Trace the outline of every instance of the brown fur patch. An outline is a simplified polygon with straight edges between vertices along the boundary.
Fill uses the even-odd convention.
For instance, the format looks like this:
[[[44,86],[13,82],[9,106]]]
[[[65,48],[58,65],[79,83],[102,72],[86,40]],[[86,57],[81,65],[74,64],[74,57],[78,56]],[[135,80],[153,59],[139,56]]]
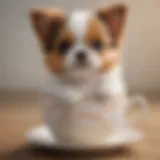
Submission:
[[[64,56],[61,56],[59,52],[53,52],[55,53],[51,53],[45,56],[45,63],[47,67],[49,70],[49,71],[59,74],[63,72],[64,70]]]
[[[110,50],[105,50],[101,55],[101,59],[103,63],[102,68],[101,66],[100,72],[105,72],[111,70],[115,65],[119,63],[120,57],[120,56],[119,52],[113,49],[108,49]]]
[[[118,45],[122,37],[125,23],[127,15],[127,11],[128,7],[123,4],[118,4],[120,5],[114,5],[111,7],[105,7],[98,9],[98,10],[97,14],[99,18],[104,24],[109,31],[112,37],[112,44],[116,46],[117,45]]]
[[[64,59],[65,57],[58,49],[61,43],[61,42],[66,41],[71,42],[69,43],[73,43],[74,39],[74,37],[70,31],[66,28],[64,26],[64,29],[63,27],[59,33],[58,37],[55,39],[54,44],[54,49],[46,55],[45,54],[46,58],[46,64],[50,71],[53,71],[58,74],[62,73],[64,70]]]
[[[71,42],[69,43],[73,43],[75,39],[74,34],[73,36],[72,32],[70,32],[67,28],[63,27],[65,28],[62,28],[60,32],[58,37],[57,38],[55,42],[55,46],[57,46],[54,48],[58,48],[61,43],[61,42],[66,41]]]
[[[118,4],[120,5],[114,5],[111,7],[105,7],[98,9],[97,14],[99,19],[103,24],[103,25],[109,33],[111,37],[111,47],[108,51],[107,49],[103,51],[102,56],[103,66],[101,69],[102,72],[104,72],[113,68],[120,60],[120,43],[122,39],[123,35],[124,27],[127,16],[128,7],[123,4]]]
[[[39,39],[44,53],[45,59],[45,63],[49,70],[52,72],[58,73],[58,74],[64,71],[64,57],[57,49],[61,41],[65,40],[69,41],[73,41],[73,36],[65,27],[65,23],[66,19],[64,14],[58,9],[51,9],[39,8],[35,8],[31,10],[30,15],[31,19],[35,32]]]
[[[110,37],[109,36],[100,22],[95,18],[91,18],[89,21],[88,26],[87,33],[85,37],[85,40],[88,45],[89,45],[95,40],[101,40],[104,45],[105,45],[106,47],[109,42]]]
[[[38,37],[41,43],[42,47],[42,48],[46,53],[51,51],[53,48],[54,41],[57,37],[59,33],[59,32],[64,25],[66,20],[64,14],[58,9],[49,9],[39,8],[35,8],[31,10],[30,15],[34,30]]]
[[[87,33],[85,38],[88,45],[89,45],[96,40],[101,40],[104,46],[102,50],[98,53],[96,53],[100,56],[102,63],[103,64],[101,70],[100,68],[100,72],[104,72],[109,70],[116,65],[120,55],[118,54],[120,53],[116,52],[115,51],[110,44],[111,42],[111,38],[109,34],[105,29],[103,25],[96,19],[90,19],[90,21],[88,27]]]
[[[54,43],[56,43],[53,45],[55,45],[54,49],[49,53],[45,55],[46,59],[45,57],[45,62],[50,71],[59,74],[64,72],[64,61],[65,55],[64,57],[63,53],[59,52],[58,49],[59,45],[64,41],[69,41],[67,42],[73,43],[74,39],[74,37],[70,31],[65,28],[63,28],[60,32],[58,37],[57,38]]]

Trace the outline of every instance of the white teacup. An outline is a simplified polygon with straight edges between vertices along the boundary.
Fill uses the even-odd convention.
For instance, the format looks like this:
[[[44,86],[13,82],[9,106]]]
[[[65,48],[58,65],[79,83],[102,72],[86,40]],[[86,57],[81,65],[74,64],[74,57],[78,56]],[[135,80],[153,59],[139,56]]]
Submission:
[[[45,94],[43,100],[43,106],[45,118],[47,123],[51,129],[56,139],[60,145],[75,146],[79,146],[83,147],[84,146],[103,145],[106,141],[107,138],[112,131],[117,130],[117,131],[121,129],[127,125],[130,125],[131,122],[136,121],[141,118],[146,110],[146,102],[144,98],[140,97],[135,97],[128,100],[121,101],[123,105],[117,106],[120,104],[114,103],[112,107],[111,104],[106,105],[106,107],[100,103],[96,100],[89,101],[82,104],[84,105],[79,104],[79,106],[73,107],[68,107],[64,105],[66,104],[61,104],[56,101],[51,94]],[[136,109],[136,113],[132,114]],[[136,105],[137,107],[133,106]]]

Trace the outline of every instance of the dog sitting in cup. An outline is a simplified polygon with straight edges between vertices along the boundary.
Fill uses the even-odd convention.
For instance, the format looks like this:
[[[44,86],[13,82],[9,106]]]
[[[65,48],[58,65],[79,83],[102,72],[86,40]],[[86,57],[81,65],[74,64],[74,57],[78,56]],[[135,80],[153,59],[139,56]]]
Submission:
[[[116,128],[122,125],[122,116],[120,116],[124,110],[122,109],[127,103],[127,97],[125,84],[123,77],[122,69],[123,65],[121,60],[122,56],[121,46],[123,41],[123,36],[125,24],[127,16],[127,7],[122,4],[118,5],[114,5],[110,7],[106,6],[93,11],[75,10],[68,16],[59,9],[37,8],[32,9],[30,15],[32,25],[40,43],[41,51],[42,49],[45,64],[49,72],[48,80],[43,90],[44,96],[46,98],[43,104],[47,126],[37,128],[30,131],[28,135],[29,139],[33,142],[37,141],[52,144],[53,142],[53,134],[61,144],[101,144],[108,133],[108,126],[106,130],[105,124],[107,126],[105,121],[112,124],[110,128]],[[87,128],[85,125],[87,123]]]
[[[50,73],[49,81],[52,82],[45,88],[52,91],[61,101],[65,101],[65,105],[73,106],[82,101],[90,94],[87,88],[91,87],[90,90],[94,90],[94,94],[105,99],[110,96],[124,92],[125,88],[123,79],[121,72],[121,58],[122,54],[120,48],[123,37],[123,33],[127,12],[127,8],[123,5],[117,5],[110,8],[106,7],[100,9],[94,12],[88,11],[73,11],[70,16],[66,15],[59,9],[32,9],[31,14],[31,19],[36,34],[40,42],[44,57],[45,63]],[[94,81],[98,82],[98,85],[93,85]]]

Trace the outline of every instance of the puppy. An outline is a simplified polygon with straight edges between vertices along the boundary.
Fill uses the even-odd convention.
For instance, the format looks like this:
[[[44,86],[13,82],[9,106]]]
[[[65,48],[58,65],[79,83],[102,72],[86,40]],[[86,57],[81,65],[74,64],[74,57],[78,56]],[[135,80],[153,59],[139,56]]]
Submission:
[[[104,102],[108,103],[109,99],[121,95],[125,96],[125,86],[121,69],[122,69],[121,56],[121,45],[123,41],[123,35],[124,27],[127,15],[127,7],[123,5],[117,5],[113,6],[100,8],[94,11],[75,10],[70,15],[66,15],[60,9],[36,8],[32,9],[30,15],[32,25],[40,43],[43,54],[46,67],[48,68],[49,74],[48,82],[44,88],[44,92],[48,93],[52,93],[53,97],[55,98],[58,105],[66,105],[66,107],[75,107],[79,104],[82,105],[88,101],[96,100],[104,106]],[[38,129],[34,136],[32,131],[31,137],[35,137],[41,135],[40,139],[42,140],[42,130]],[[53,140],[48,139],[48,143]]]

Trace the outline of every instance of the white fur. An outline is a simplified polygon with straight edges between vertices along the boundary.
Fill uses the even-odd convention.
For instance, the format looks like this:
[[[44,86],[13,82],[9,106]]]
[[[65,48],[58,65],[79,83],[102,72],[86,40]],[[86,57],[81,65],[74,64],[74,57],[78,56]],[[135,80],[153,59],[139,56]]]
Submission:
[[[78,82],[74,84],[74,82],[72,85],[72,81],[69,81],[68,84],[65,80],[65,77],[61,78],[57,77],[54,75],[52,75],[46,86],[43,91],[46,93],[50,93],[54,95],[58,101],[59,100],[60,102],[64,102],[66,106],[76,106],[75,104],[81,101],[89,95],[91,94],[101,96],[105,98],[105,97],[117,95],[121,93],[125,93],[125,87],[122,75],[121,67],[119,66],[118,66],[114,68],[109,72],[105,73],[101,75],[96,75],[98,74],[92,75],[85,75],[88,76],[88,80],[83,81],[82,79],[81,83],[78,83]]]
[[[71,15],[69,20],[68,22],[68,26],[69,28],[72,32],[76,38],[77,39],[81,41],[82,41],[87,31],[87,27],[89,18],[91,17],[91,13],[87,11],[74,11]]]
[[[99,85],[98,91],[97,92],[103,95],[107,95],[107,94],[111,96],[113,95],[113,96],[120,93],[124,93],[125,91],[125,86],[122,73],[122,70],[120,66],[119,66],[115,68],[107,73],[106,73],[102,75],[101,76],[101,81]]]

